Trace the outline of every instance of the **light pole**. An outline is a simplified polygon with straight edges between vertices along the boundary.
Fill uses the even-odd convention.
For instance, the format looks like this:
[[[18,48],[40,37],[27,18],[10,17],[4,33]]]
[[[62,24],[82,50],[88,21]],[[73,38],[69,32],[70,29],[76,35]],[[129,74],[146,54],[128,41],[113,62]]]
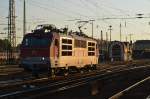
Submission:
[[[94,27],[93,25],[93,21],[96,21],[94,20],[88,20],[91,21],[92,27],[92,37],[93,39],[94,30],[93,26]]]
[[[110,25],[108,30],[110,31],[110,43],[111,41],[111,36],[112,26]]]
[[[120,24],[120,41],[121,43],[122,35],[122,29],[121,31],[122,27],[121,22]]]

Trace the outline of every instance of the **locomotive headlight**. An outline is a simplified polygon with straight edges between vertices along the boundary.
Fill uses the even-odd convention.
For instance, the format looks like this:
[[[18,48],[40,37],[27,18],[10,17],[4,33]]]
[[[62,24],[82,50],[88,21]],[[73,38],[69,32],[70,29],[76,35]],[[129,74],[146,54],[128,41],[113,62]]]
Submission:
[[[42,60],[45,60],[44,56],[43,58],[42,56]]]

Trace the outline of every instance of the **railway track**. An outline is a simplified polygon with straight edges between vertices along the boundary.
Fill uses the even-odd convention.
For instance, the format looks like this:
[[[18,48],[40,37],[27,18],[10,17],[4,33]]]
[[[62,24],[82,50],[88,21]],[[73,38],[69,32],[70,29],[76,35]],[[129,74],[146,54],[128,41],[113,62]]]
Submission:
[[[125,68],[130,66],[124,65],[115,65],[117,66],[108,67],[110,66],[100,68],[97,70],[90,72],[86,72],[81,75],[81,73],[72,74],[67,76],[56,76],[55,78],[46,76],[44,77],[43,77],[36,79],[32,77],[32,74],[26,75],[24,77],[16,79],[4,81],[0,81],[0,88],[8,86],[15,86],[24,84],[29,83],[39,82],[40,83],[42,81],[56,81],[68,79],[75,78],[75,79],[80,77],[84,77],[92,75],[95,75],[97,73],[102,73],[111,72],[113,70],[117,70],[121,68]]]
[[[101,79],[108,79],[113,76],[117,76],[120,72],[132,70],[137,69],[150,67],[150,66],[144,66],[134,67],[132,66],[130,67],[126,65],[122,65],[120,66],[116,66],[108,68],[105,68],[105,69],[89,73],[86,74],[79,77],[76,76],[78,75],[74,75],[67,77],[61,81],[59,80],[63,78],[55,78],[53,81],[53,78],[49,78],[37,79],[35,81],[27,82],[20,83],[16,84],[9,86],[11,85],[0,86],[0,88],[7,88],[11,87],[12,88],[20,85],[20,88],[15,88],[12,90],[6,91],[6,93],[1,94],[0,97],[1,98],[16,96],[25,95],[29,95],[29,94],[33,96],[34,95],[35,97],[37,92],[41,92],[44,90],[49,90],[48,93],[52,93],[57,92],[63,90],[67,90],[67,89],[82,85],[90,82],[91,81]],[[28,85],[28,88],[23,88],[24,85]],[[43,93],[39,94],[41,95]],[[45,92],[44,94],[46,94]],[[108,75],[110,76],[107,76]]]
[[[6,82],[7,83],[8,81],[8,83],[12,81],[14,82],[14,81],[18,82],[16,81],[21,81],[25,79],[31,79],[29,78],[33,79],[32,74],[31,72],[26,72],[24,71],[20,68],[16,66],[10,66],[12,67],[6,66],[0,66],[0,84]],[[42,74],[45,75],[47,74]],[[5,79],[2,79],[3,78]]]
[[[13,83],[15,82],[28,80],[32,79],[30,80],[37,79],[33,77],[32,73],[27,72],[23,71],[24,70],[20,68],[16,65],[12,65],[14,66],[0,66],[0,84],[8,83],[9,85],[12,81]],[[98,67],[98,71],[100,70],[104,70],[108,68],[112,69],[111,68],[111,67],[114,68],[116,66],[120,66],[120,64],[123,65],[127,65],[128,67],[133,66],[142,65],[146,63],[146,64],[150,64],[149,61],[150,60],[140,61],[136,61],[138,60],[126,63],[122,62],[124,63],[120,62],[114,63],[103,64],[100,64]],[[44,74],[40,74],[39,77],[41,78],[46,77],[48,76],[48,72],[46,75],[46,73]]]
[[[150,80],[150,76],[143,79],[144,80],[139,81],[136,83],[121,91],[117,93],[108,99],[134,99],[132,98],[141,99],[149,99],[150,91],[150,86],[149,88]]]

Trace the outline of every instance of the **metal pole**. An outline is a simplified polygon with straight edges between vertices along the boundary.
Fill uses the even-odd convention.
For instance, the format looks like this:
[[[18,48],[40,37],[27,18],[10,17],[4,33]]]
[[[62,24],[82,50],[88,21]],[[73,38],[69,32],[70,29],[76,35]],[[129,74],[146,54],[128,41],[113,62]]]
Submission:
[[[103,56],[103,31],[101,29],[101,53]]]
[[[26,33],[26,1],[24,0],[23,15],[23,37]]]
[[[96,21],[94,20],[88,20],[91,21],[92,27],[92,39],[94,35],[94,27],[93,29],[94,25],[93,27],[93,21]]]
[[[106,41],[108,41],[108,33],[106,31]]]
[[[7,52],[7,56],[8,64],[10,64],[10,60],[14,59],[13,51],[14,53],[15,49],[14,49],[16,46],[16,33],[15,18],[16,18],[15,13],[15,0],[9,0],[9,7],[8,22],[8,37]],[[10,46],[9,44],[10,42]]]
[[[93,37],[93,20],[92,22],[92,39]]]
[[[106,59],[107,61],[108,53],[108,32],[106,32]]]
[[[126,43],[128,39],[126,35]]]
[[[122,30],[121,22],[120,25],[120,43],[122,38],[122,33],[121,28]]]

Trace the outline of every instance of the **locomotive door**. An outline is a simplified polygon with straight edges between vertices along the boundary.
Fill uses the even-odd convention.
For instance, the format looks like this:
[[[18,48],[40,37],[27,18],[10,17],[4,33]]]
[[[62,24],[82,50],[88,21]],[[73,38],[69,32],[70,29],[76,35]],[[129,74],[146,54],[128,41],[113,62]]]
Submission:
[[[55,39],[54,44],[55,42],[54,47],[54,54],[55,66],[59,65],[58,64],[59,52],[59,43],[58,39]]]

